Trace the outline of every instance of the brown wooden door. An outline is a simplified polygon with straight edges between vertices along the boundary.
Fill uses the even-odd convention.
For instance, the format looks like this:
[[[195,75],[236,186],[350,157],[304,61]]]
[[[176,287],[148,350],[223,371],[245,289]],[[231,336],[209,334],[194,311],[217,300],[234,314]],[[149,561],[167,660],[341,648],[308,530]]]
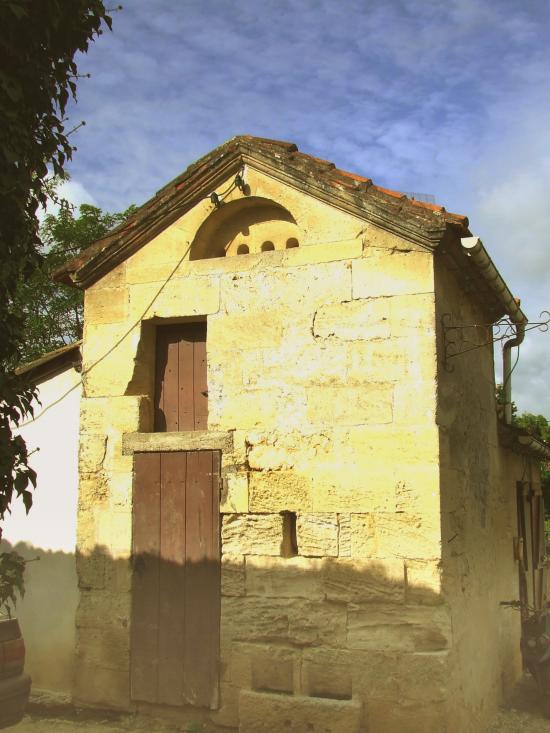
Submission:
[[[189,323],[157,328],[155,395],[155,431],[190,431],[207,429],[208,404],[206,347],[206,323]]]
[[[132,631],[131,638],[131,692],[133,699],[170,705],[193,704],[204,708],[216,703],[220,604],[219,493],[220,455],[218,451],[137,453],[134,458]],[[157,330],[155,392],[155,431],[207,430],[206,323],[193,323],[162,327]]]
[[[218,451],[190,451],[167,453],[136,453],[134,460],[133,553],[134,572],[133,577],[131,649],[131,694],[133,699],[168,705],[192,704],[203,707],[215,706],[217,698],[220,601],[219,494],[220,455]]]
[[[534,488],[530,482],[517,482],[518,530],[520,539],[519,576],[520,598],[523,604],[534,610],[541,610],[546,600],[545,594],[544,561],[545,557],[544,506],[542,493],[540,488]]]

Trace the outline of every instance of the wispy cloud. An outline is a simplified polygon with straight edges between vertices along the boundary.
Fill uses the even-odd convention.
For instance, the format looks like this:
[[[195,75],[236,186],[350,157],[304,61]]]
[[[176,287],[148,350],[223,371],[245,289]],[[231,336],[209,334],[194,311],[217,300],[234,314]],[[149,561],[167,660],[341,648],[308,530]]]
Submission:
[[[481,236],[514,293],[521,295],[526,312],[535,316],[549,303],[548,289],[550,212],[546,200],[550,184],[550,104],[549,55],[550,5],[533,0],[519,4],[510,0],[391,0],[266,0],[262,2],[205,0],[176,3],[171,0],[135,0],[114,16],[114,33],[103,35],[80,62],[82,71],[91,71],[93,79],[79,83],[79,104],[72,112],[75,122],[85,117],[88,124],[78,132],[78,150],[71,168],[74,181],[78,181],[104,209],[115,210],[143,201],[195,159],[235,134],[249,133],[294,141],[305,151],[334,160],[339,166],[367,174],[380,184],[404,190],[428,192],[449,209],[470,215],[473,231]],[[523,349],[514,384],[522,385],[520,409],[543,408],[550,415],[550,394],[541,389],[542,364],[550,353],[550,337],[532,336]]]

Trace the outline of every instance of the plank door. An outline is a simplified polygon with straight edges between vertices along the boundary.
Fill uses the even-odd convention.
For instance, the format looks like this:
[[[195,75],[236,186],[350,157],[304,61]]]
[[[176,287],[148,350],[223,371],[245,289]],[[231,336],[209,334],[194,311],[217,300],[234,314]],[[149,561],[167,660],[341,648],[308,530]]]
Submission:
[[[157,328],[155,386],[155,431],[190,431],[207,429],[208,404],[206,346],[206,322],[165,326]]]
[[[131,692],[133,699],[172,705],[192,704],[206,708],[215,704],[217,689],[220,601],[219,496],[220,451],[181,451],[174,452],[139,453],[134,456],[132,633],[131,650]],[[155,391],[155,431],[190,431],[207,429],[206,323],[191,323],[157,328]]]
[[[541,610],[546,600],[545,593],[544,561],[545,556],[544,513],[544,503],[541,489],[532,486],[531,482],[517,482],[518,519],[518,530],[521,546],[519,575],[520,598],[524,604],[535,610]]]
[[[220,601],[219,490],[220,451],[187,451],[176,452],[137,453],[134,458],[133,575],[131,646],[131,699],[160,704],[177,705],[190,704],[201,707],[214,707],[217,702]]]

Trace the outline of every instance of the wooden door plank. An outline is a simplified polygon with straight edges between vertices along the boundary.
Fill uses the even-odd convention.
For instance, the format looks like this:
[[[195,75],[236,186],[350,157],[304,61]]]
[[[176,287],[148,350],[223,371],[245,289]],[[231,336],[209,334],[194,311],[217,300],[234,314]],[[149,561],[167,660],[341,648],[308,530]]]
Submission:
[[[180,430],[185,431],[190,431],[194,430],[193,400],[194,369],[193,354],[194,349],[193,330],[188,326],[180,330],[179,339],[179,351],[178,362],[179,370],[178,393],[178,409]]]
[[[194,362],[194,376],[193,391],[194,413],[194,430],[207,430],[208,424],[208,401],[207,368],[206,329],[206,324],[197,324],[198,327],[195,332],[194,350],[193,354]]]
[[[162,704],[182,705],[182,690],[184,647],[184,610],[185,572],[185,510],[186,452],[161,453],[161,513],[160,517],[161,539],[159,622],[159,634],[158,641],[159,651],[158,702]]]
[[[186,518],[186,555],[185,630],[184,699],[191,704],[208,708],[212,702],[214,681],[213,668],[217,669],[219,621],[212,612],[213,599],[220,591],[212,587],[214,582],[218,584],[219,562],[213,540],[214,524],[212,517],[213,459],[211,451],[189,452]],[[217,490],[217,477],[215,481]]]
[[[158,634],[160,526],[160,453],[136,453],[134,457],[133,528],[132,552],[133,568],[131,639],[131,698],[155,703],[157,695],[158,673]]]
[[[167,351],[166,333],[165,329],[157,328],[156,332],[155,371],[154,429],[157,431],[166,431],[166,421],[163,410],[164,400],[164,375],[166,367]]]
[[[179,344],[180,338],[179,329],[167,328],[167,353],[166,366],[164,375],[163,402],[163,410],[166,422],[166,431],[170,432],[180,430],[179,423],[178,401],[179,385]]]

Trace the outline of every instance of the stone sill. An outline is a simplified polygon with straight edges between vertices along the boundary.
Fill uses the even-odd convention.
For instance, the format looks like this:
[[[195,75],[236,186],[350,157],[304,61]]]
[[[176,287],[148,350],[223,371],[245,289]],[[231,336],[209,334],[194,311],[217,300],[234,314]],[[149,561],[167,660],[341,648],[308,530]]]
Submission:
[[[227,453],[233,451],[233,432],[202,431],[184,431],[180,432],[136,432],[124,434],[122,438],[122,455],[132,455],[137,452],[163,452],[209,450],[220,450]]]

